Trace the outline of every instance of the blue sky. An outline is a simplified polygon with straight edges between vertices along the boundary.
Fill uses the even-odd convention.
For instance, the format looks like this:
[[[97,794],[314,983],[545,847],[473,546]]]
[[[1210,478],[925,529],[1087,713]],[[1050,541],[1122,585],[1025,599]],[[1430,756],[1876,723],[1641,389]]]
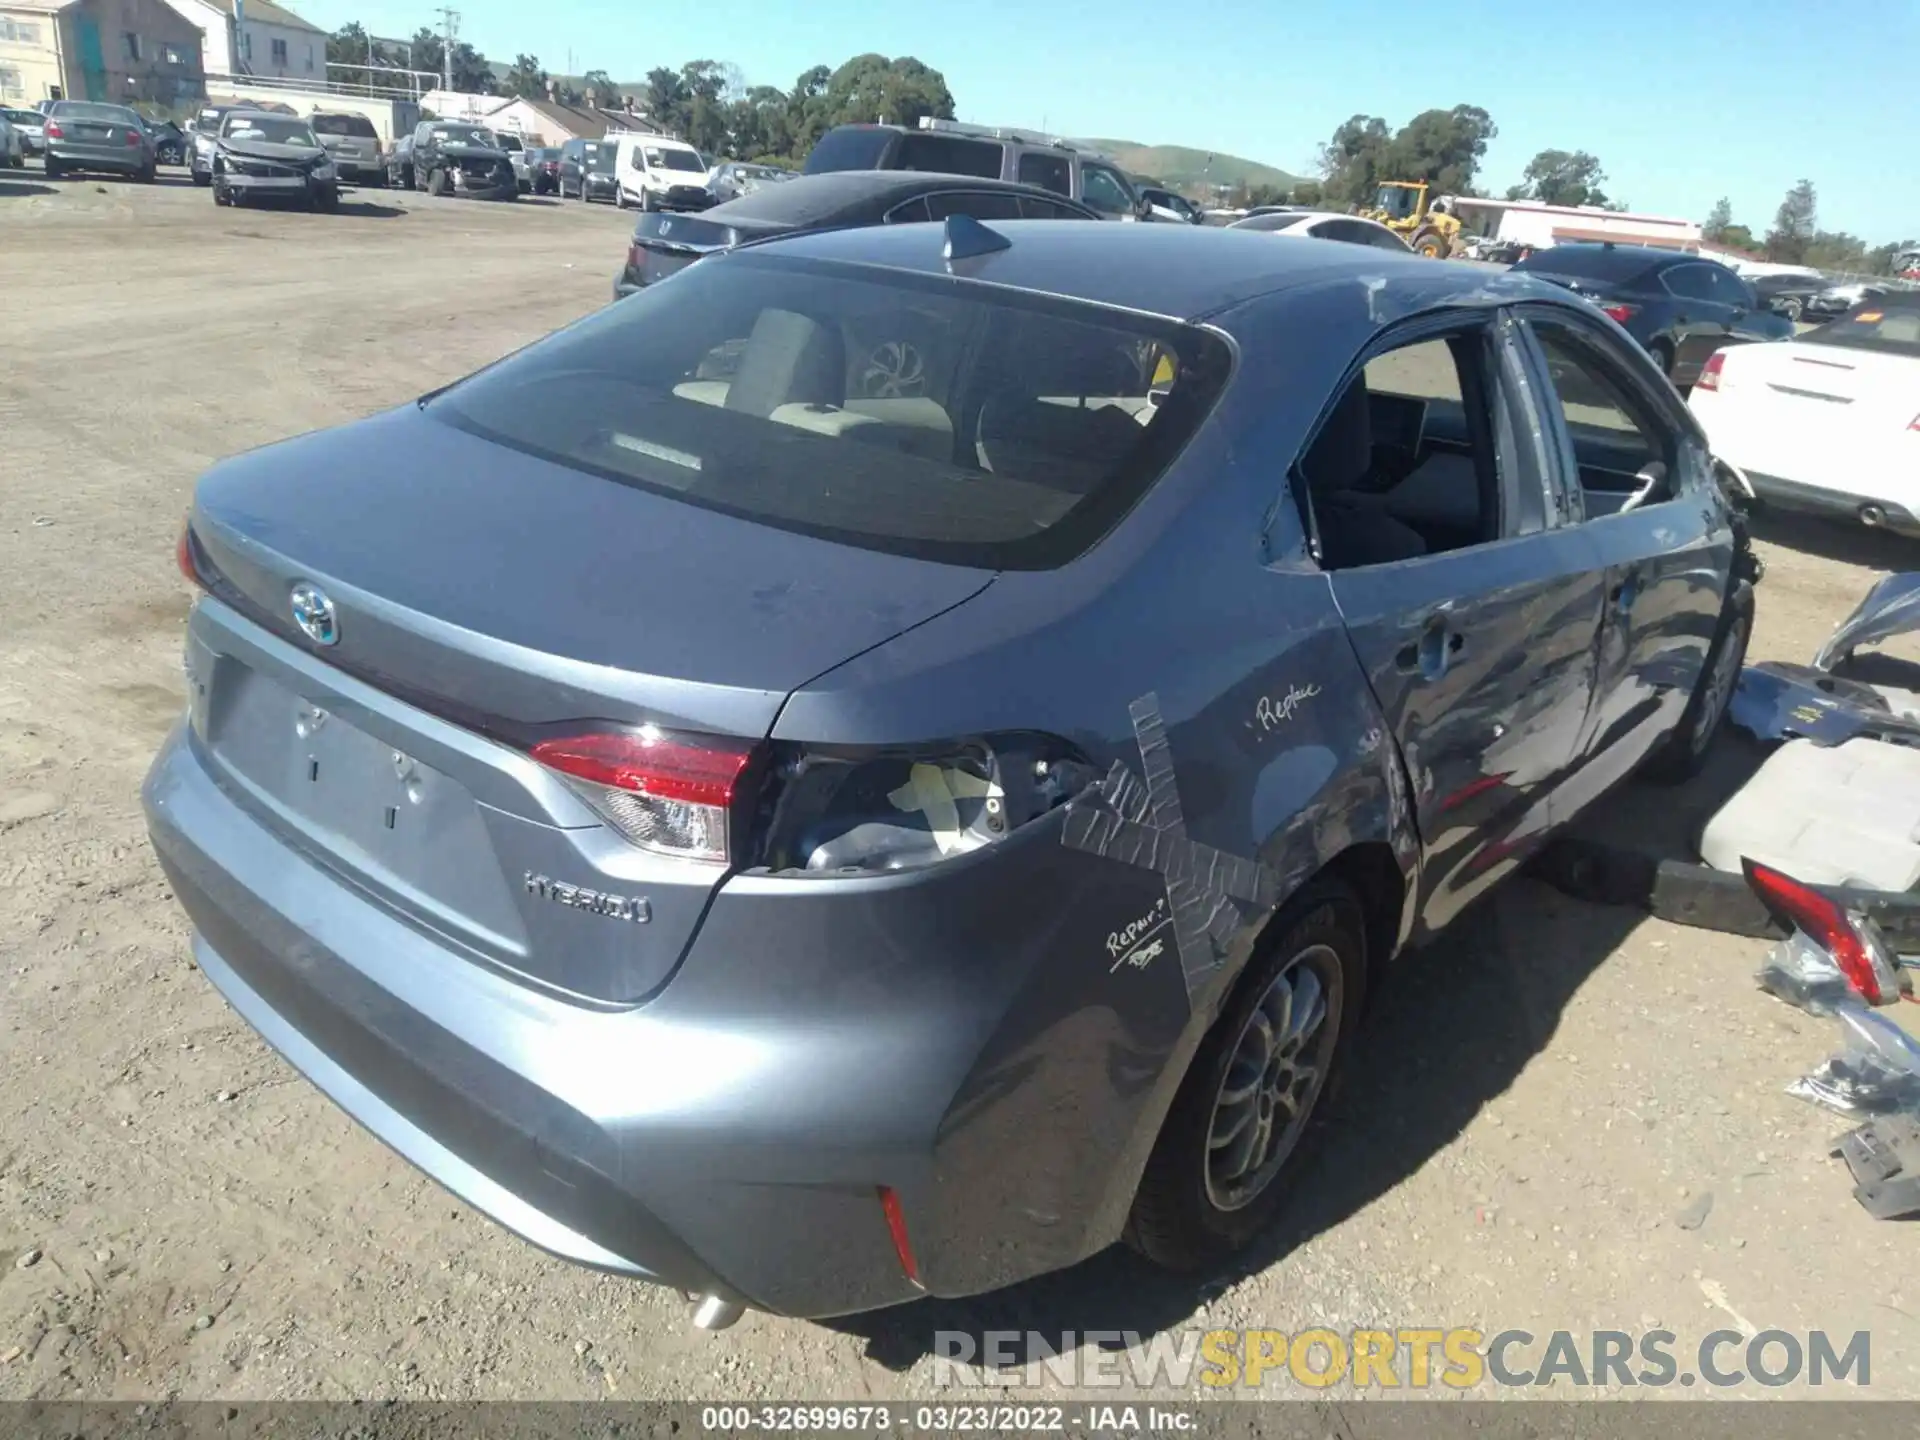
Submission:
[[[1473,102],[1491,111],[1501,131],[1488,156],[1482,184],[1505,189],[1540,148],[1587,149],[1603,161],[1612,195],[1639,210],[1702,219],[1719,195],[1731,198],[1735,219],[1763,232],[1787,187],[1804,175],[1817,185],[1820,224],[1882,241],[1920,237],[1920,187],[1913,178],[1910,150],[1920,125],[1920,0],[1735,0],[1718,6],[1671,0],[1291,0],[1224,0],[1188,5],[1113,0],[1093,8],[997,0],[882,5],[870,0],[545,0],[456,0],[465,38],[494,60],[534,52],[549,70],[604,68],[620,80],[701,58],[737,63],[749,82],[788,87],[803,69],[869,51],[914,55],[945,74],[962,118],[1227,151],[1298,172],[1311,172],[1317,145],[1354,112],[1382,115],[1396,127],[1421,109]],[[377,34],[404,35],[434,20],[429,6],[398,0],[288,0],[306,19],[330,29],[357,19]]]

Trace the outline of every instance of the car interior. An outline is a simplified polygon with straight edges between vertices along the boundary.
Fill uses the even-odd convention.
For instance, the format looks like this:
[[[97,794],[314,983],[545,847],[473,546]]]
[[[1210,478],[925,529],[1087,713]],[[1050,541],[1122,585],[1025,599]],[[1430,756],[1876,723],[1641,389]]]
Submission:
[[[1295,468],[1304,484],[1293,487],[1319,540],[1322,566],[1334,570],[1413,559],[1493,541],[1504,532],[1492,418],[1486,333],[1477,326],[1448,336],[1419,341],[1375,357],[1349,382]]]
[[[1677,460],[1658,439],[1667,429],[1649,420],[1646,401],[1616,371],[1603,354],[1576,329],[1535,320],[1530,325],[1545,356],[1553,385],[1560,401],[1583,494],[1584,512],[1588,519],[1613,514],[1672,498],[1671,477]]]

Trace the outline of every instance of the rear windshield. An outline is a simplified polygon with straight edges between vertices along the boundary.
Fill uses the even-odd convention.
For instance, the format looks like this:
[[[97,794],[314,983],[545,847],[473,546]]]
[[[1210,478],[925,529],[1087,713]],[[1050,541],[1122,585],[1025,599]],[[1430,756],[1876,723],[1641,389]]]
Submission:
[[[1577,278],[1623,282],[1638,278],[1651,270],[1659,257],[1640,247],[1625,247],[1609,250],[1600,246],[1554,246],[1523,259],[1512,267],[1515,271]]]
[[[1920,359],[1920,292],[1910,296],[1884,297],[1866,302],[1847,314],[1798,337],[1801,342],[1883,352]]]
[[[803,173],[812,174],[851,170],[878,169],[886,147],[898,132],[879,127],[841,126],[828,131],[812,148],[803,166]]]
[[[137,125],[141,123],[135,111],[116,105],[86,102],[61,101],[56,103],[50,113],[62,118],[93,120],[124,125]]]
[[[745,253],[700,262],[477,375],[430,402],[429,413],[487,438],[588,473],[770,525],[876,550],[986,568],[1045,568],[1068,561],[1105,533],[1163,472],[1212,407],[1231,367],[1225,342],[1195,327],[972,282]]]
[[[363,116],[351,114],[318,114],[311,117],[310,122],[316,134],[374,140],[378,140],[378,133],[370,120]]]

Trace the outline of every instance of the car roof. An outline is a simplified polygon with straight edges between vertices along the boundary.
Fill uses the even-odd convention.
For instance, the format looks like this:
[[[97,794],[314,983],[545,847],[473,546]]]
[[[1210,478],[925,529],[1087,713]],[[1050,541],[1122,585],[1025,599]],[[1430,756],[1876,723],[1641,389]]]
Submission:
[[[739,220],[791,224],[797,227],[812,224],[854,208],[903,202],[916,196],[960,190],[1025,195],[1073,206],[1078,203],[1053,191],[1012,182],[930,172],[886,170],[848,170],[798,176],[792,180],[744,195],[704,212],[705,218],[722,221]]]
[[[1373,307],[1381,315],[1493,292],[1506,299],[1566,300],[1565,292],[1546,282],[1489,273],[1478,267],[1445,265],[1416,255],[1340,243],[1278,245],[1265,233],[1171,224],[1025,220],[988,223],[1011,244],[966,264],[969,278],[1185,320],[1197,320],[1259,296],[1295,287],[1350,279],[1393,292],[1408,303]],[[805,233],[768,242],[755,251],[945,275],[944,225],[907,224]]]
[[[1700,263],[1729,268],[1710,256],[1673,250],[1663,247],[1621,242],[1566,242],[1535,252],[1533,259],[1542,269],[1551,269],[1550,260],[1555,255],[1565,256],[1590,257],[1603,263],[1610,257],[1624,272],[1631,266],[1636,273],[1644,273],[1649,267],[1660,268],[1680,263]]]

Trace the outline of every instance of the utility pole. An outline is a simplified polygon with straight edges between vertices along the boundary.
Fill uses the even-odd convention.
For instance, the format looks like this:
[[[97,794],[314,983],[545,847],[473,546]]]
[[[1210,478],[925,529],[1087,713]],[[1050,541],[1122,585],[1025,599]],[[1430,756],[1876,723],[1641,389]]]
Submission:
[[[461,14],[453,9],[443,7],[438,11],[443,23],[443,89],[450,92],[453,88],[452,63]]]

